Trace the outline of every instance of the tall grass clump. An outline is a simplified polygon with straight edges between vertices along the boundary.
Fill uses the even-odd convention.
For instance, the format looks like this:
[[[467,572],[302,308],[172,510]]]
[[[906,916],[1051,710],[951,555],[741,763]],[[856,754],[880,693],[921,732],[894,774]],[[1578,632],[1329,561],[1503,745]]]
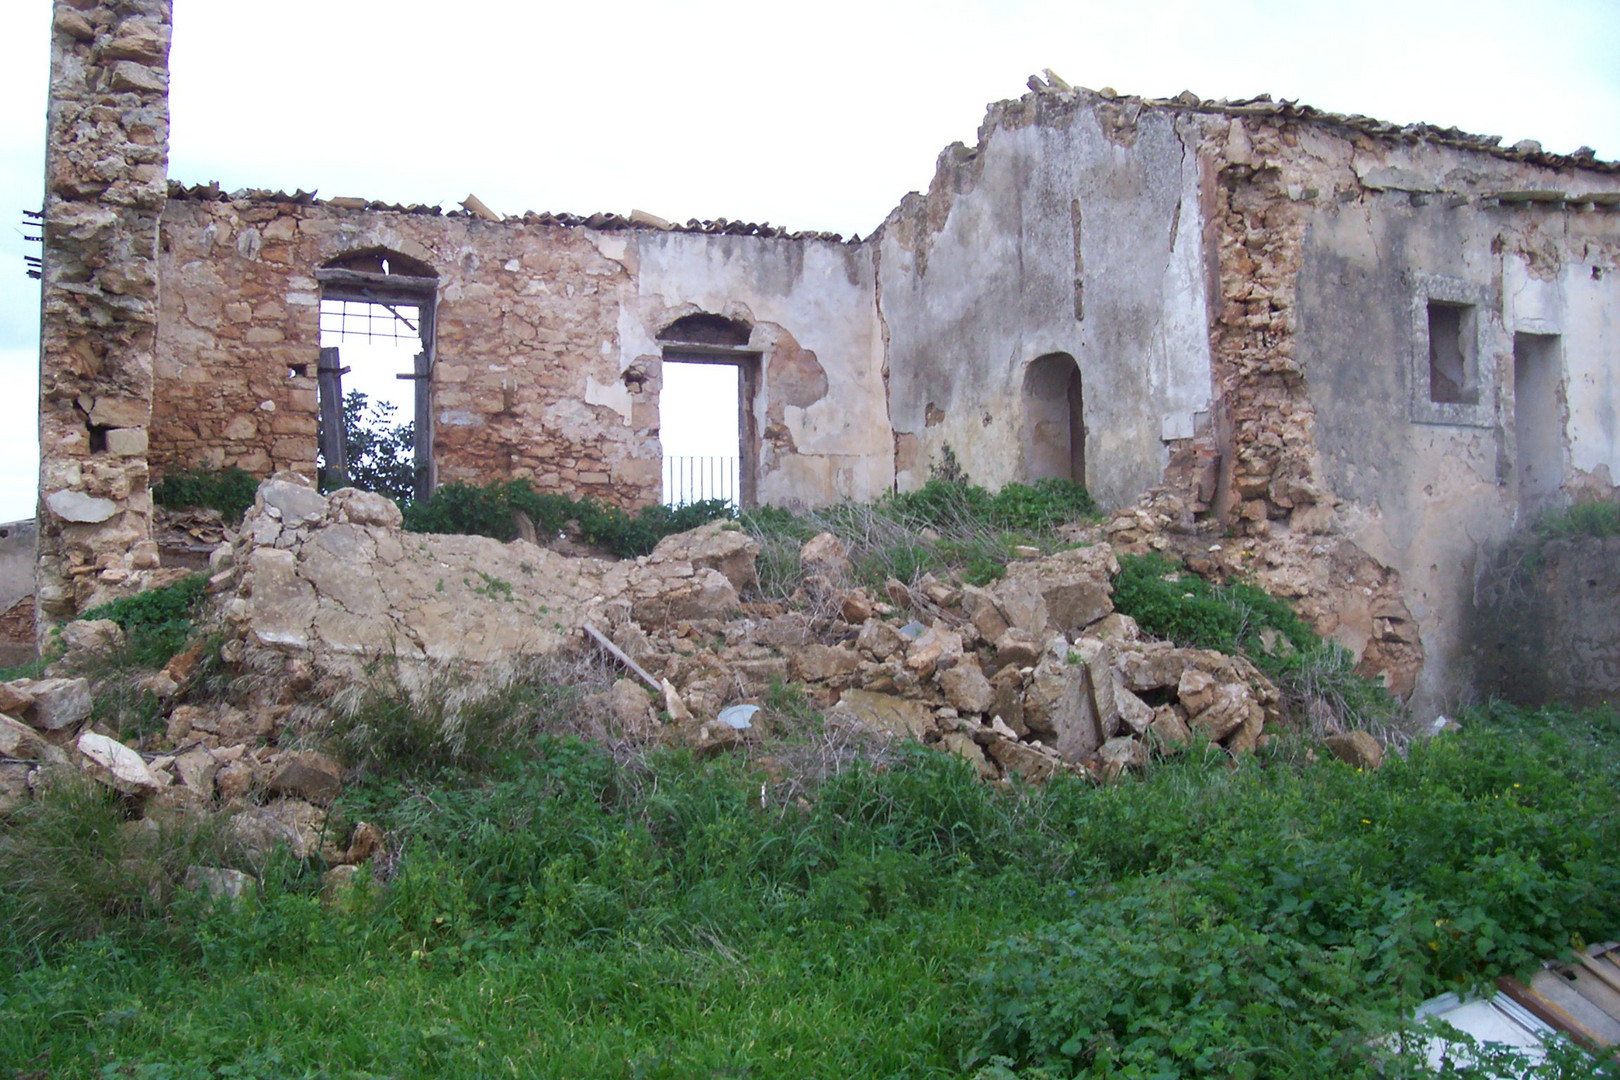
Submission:
[[[892,495],[868,503],[847,503],[796,512],[767,507],[745,511],[741,521],[762,547],[758,562],[761,592],[771,598],[786,598],[802,583],[799,549],[807,539],[824,532],[837,536],[846,546],[858,583],[878,588],[890,577],[910,585],[924,574],[957,571],[971,584],[985,584],[1003,575],[1017,545],[1031,545],[1049,549],[1061,543],[1051,533],[1057,526],[1095,518],[1096,505],[1082,486],[1064,480],[1041,480],[1031,485],[1011,484],[994,493],[965,481],[934,477],[917,491]]]
[[[1581,537],[1610,537],[1620,535],[1620,501],[1605,501],[1588,499],[1576,502],[1563,509],[1550,512],[1539,519],[1532,529],[1542,539],[1563,539]]]
[[[67,943],[110,933],[119,928],[136,928],[162,916],[177,896],[189,865],[223,865],[229,854],[224,834],[217,821],[176,813],[131,821],[129,804],[109,790],[65,767],[43,773],[40,796],[12,811],[0,828],[0,957],[38,959]]]

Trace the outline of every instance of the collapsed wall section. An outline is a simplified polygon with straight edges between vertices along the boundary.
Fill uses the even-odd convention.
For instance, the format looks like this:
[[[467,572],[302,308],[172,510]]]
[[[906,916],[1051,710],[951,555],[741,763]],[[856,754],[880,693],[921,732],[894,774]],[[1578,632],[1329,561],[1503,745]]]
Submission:
[[[137,586],[141,572],[157,566],[157,551],[150,539],[150,501],[146,457],[152,401],[159,286],[157,255],[158,221],[165,205],[168,125],[167,95],[170,4],[165,0],[104,0],[94,4],[56,0],[52,29],[42,268],[39,552],[37,566],[37,618],[41,627],[53,626],[99,600]]]

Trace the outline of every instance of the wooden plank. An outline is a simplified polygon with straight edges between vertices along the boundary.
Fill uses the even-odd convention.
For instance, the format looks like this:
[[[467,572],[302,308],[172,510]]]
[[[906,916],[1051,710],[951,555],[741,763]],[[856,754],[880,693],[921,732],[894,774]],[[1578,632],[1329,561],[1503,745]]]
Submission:
[[[1620,993],[1620,969],[1606,959],[1594,958],[1588,955],[1577,954],[1576,958],[1581,967],[1615,991]]]
[[[1620,991],[1610,985],[1583,967],[1578,966],[1569,969],[1570,985],[1580,994],[1616,1022],[1620,1022]]]
[[[1572,1018],[1593,1045],[1600,1047],[1608,1047],[1620,1044],[1620,1022],[1580,994],[1565,975],[1551,970],[1542,970],[1531,979],[1530,987],[1534,992],[1557,1006]]]
[[[612,656],[643,680],[652,689],[659,694],[663,694],[663,685],[640,666],[590,623],[585,621],[582,625],[584,632]]]
[[[1577,1042],[1588,1049],[1599,1049],[1575,1020],[1555,1004],[1536,993],[1529,987],[1507,976],[1497,979],[1497,986],[1509,999],[1523,1007],[1538,1019],[1559,1031],[1567,1033]]]

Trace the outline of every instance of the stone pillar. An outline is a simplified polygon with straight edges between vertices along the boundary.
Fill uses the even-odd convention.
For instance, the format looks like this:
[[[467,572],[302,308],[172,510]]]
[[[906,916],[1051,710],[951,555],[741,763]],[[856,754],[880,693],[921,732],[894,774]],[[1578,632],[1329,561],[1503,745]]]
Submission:
[[[146,456],[158,306],[156,267],[159,221],[166,200],[171,0],[55,0],[46,153],[42,293],[39,437],[41,460],[37,580],[38,627],[41,632],[95,603],[139,589],[142,570],[156,568]]]

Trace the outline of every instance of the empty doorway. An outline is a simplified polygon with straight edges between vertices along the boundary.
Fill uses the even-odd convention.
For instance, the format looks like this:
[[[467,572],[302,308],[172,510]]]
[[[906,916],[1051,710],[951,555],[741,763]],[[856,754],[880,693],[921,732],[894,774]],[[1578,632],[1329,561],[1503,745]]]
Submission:
[[[758,442],[753,411],[759,354],[748,347],[753,328],[742,321],[699,312],[676,320],[657,335],[663,344],[659,435],[662,448],[663,503],[674,506],[719,498],[738,510],[753,504]]]
[[[1086,481],[1086,433],[1081,373],[1075,359],[1066,352],[1042,355],[1030,364],[1024,378],[1024,456],[1026,477],[1030,480],[1065,479],[1084,485]]]
[[[1522,515],[1533,515],[1557,496],[1564,479],[1563,401],[1562,384],[1561,341],[1557,335],[1517,333],[1514,340],[1514,428],[1517,458],[1516,471],[1519,506]]]

